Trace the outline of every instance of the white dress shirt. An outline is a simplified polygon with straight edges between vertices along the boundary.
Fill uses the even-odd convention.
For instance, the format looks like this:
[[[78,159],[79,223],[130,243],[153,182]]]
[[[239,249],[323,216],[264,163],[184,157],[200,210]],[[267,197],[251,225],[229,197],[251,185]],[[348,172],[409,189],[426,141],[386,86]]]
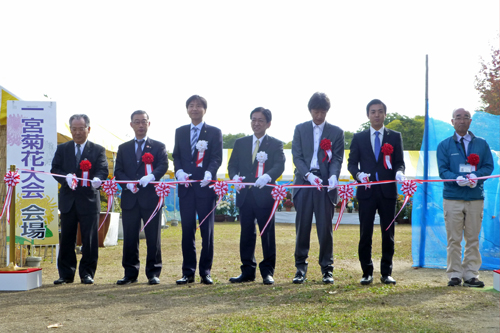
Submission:
[[[370,126],[370,138],[372,147],[372,151],[374,152],[375,155],[375,140],[376,136],[375,133],[377,130]],[[383,126],[377,131],[381,134],[378,135],[380,142],[380,149],[382,146],[384,131],[385,126]]]
[[[320,142],[323,130],[325,126],[326,122],[321,123],[323,124],[317,125],[313,122],[312,121],[313,130],[314,146],[314,150],[310,166],[310,170],[315,169],[319,169],[318,152],[320,144]]]

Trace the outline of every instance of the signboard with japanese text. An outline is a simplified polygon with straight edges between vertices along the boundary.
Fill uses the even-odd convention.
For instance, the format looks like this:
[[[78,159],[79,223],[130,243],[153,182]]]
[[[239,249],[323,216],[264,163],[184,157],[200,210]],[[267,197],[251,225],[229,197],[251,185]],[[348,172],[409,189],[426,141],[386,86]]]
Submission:
[[[56,112],[56,102],[51,102],[7,101],[7,169],[11,165],[15,165],[21,178],[19,183],[16,187],[16,195],[15,199],[16,211],[15,223],[16,227],[16,243],[40,245],[58,244],[58,184],[49,173],[51,168],[51,162],[57,147]]]

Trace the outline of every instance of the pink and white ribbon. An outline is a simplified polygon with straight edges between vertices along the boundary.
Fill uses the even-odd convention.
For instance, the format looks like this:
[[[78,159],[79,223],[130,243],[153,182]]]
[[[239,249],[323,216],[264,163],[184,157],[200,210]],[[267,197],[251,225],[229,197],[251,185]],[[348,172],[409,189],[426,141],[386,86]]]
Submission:
[[[203,165],[204,152],[208,149],[208,142],[205,140],[199,140],[196,145],[197,152],[198,150],[197,157],[196,166],[198,167],[202,167]]]
[[[314,180],[316,184],[316,187],[320,192],[322,188],[322,180],[318,177]]]
[[[391,159],[391,155],[384,155],[384,165],[386,169],[392,169]]]
[[[265,164],[264,162],[258,162],[257,169],[256,168],[256,173],[255,177],[257,178],[263,175]]]
[[[98,231],[100,231],[105,222],[113,203],[114,197],[118,189],[115,180],[114,176],[111,180],[107,180],[103,183],[102,188],[102,189],[108,196],[107,207],[107,211],[105,216],[101,224],[98,229]]]
[[[7,191],[3,207],[0,216],[0,221],[6,211],[7,215],[7,221],[10,225],[10,206],[12,198],[12,195],[14,191],[14,187],[20,182],[20,176],[18,172],[16,171],[8,171],[4,177],[4,182],[7,186]]]
[[[72,176],[72,180],[70,188],[73,190],[75,190],[78,184],[78,177],[77,179],[76,174],[73,174]],[[82,181],[83,183],[83,178]]]
[[[224,195],[228,193],[228,183],[225,181],[215,181],[215,183],[214,184],[209,186],[209,187],[214,189],[215,192],[218,197],[218,200],[214,207],[204,218],[199,224],[198,228],[196,229],[199,229],[203,223],[212,213],[223,199]]]
[[[156,214],[157,214],[161,207],[164,201],[165,197],[167,197],[170,193],[170,185],[169,185],[165,182],[161,182],[155,185],[155,189],[156,193],[159,197],[159,200],[157,205],[154,211],[141,230],[142,232],[144,229]]]
[[[338,218],[335,226],[334,230],[337,230],[339,226],[342,217],[348,201],[353,197],[354,190],[352,186],[346,185],[340,185],[342,186],[338,186],[338,193],[342,201],[342,203]]]
[[[410,198],[417,190],[417,186],[414,180],[407,180],[403,182],[401,189],[405,196],[405,198],[401,208],[392,221],[386,229],[386,231],[390,228],[405,206],[408,202]]]
[[[271,194],[273,198],[275,201],[270,215],[265,225],[261,231],[260,236],[262,236],[267,227],[275,213],[275,212],[280,201],[286,198],[287,191],[285,186],[277,186],[272,190]]]
[[[153,172],[153,168],[152,164],[145,164],[145,175],[148,175],[152,173]]]
[[[82,171],[82,175],[81,186],[86,187],[90,186],[89,185],[89,180],[88,182],[89,176],[89,171]]]

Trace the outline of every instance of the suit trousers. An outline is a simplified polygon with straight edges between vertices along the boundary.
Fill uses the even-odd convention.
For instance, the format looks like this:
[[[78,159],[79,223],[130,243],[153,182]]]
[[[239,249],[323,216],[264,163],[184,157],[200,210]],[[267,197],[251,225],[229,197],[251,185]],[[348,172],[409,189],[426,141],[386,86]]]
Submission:
[[[380,269],[382,276],[390,276],[392,273],[392,261],[394,253],[394,239],[395,227],[394,223],[386,232],[387,228],[394,218],[395,212],[396,199],[389,199],[384,197],[382,192],[381,185],[372,186],[372,194],[370,198],[366,199],[358,199],[359,207],[360,233],[360,239],[358,249],[358,253],[361,266],[363,272],[363,276],[373,275],[372,248],[372,240],[374,225],[375,214],[377,210],[380,217],[380,222],[382,241],[382,256]],[[365,191],[364,187],[358,187],[357,191]]]
[[[256,234],[255,219],[261,232],[263,229],[272,211],[272,207],[268,208],[261,208],[256,204],[253,191],[250,188],[245,198],[244,204],[240,208],[240,220],[241,231],[240,238],[240,255],[242,263],[241,268],[242,275],[255,278],[257,264],[255,258]],[[265,277],[269,275],[273,276],[276,262],[275,221],[274,223],[274,215],[265,230],[261,238],[263,254],[263,259],[259,264],[261,276]]]
[[[194,190],[189,190],[186,195],[179,199],[179,203],[181,219],[182,235],[182,244],[183,262],[182,267],[183,275],[187,276],[191,276],[195,274],[197,261],[195,237],[197,225],[196,214],[200,222],[206,217],[200,228],[202,240],[202,246],[199,264],[199,274],[203,277],[210,274],[213,261],[214,247],[213,241],[214,239],[214,212],[211,212],[215,205],[215,197],[196,197]]]
[[[469,201],[459,200],[451,200],[443,199],[443,204],[446,232],[447,230],[447,274],[449,278],[457,278],[466,280],[479,277],[478,271],[482,263],[482,259],[479,250],[479,235],[482,223],[484,200],[478,200]],[[465,238],[465,250],[463,260],[462,259],[462,245],[461,247],[462,238]]]
[[[296,209],[296,236],[295,259],[295,264],[297,271],[304,275],[306,274],[308,264],[307,259],[310,246],[310,238],[313,213],[316,219],[316,226],[319,243],[319,263],[322,273],[333,272],[333,233],[332,222],[334,214],[334,206],[331,202],[325,187],[320,192],[315,188],[309,189],[302,189],[294,196],[294,201]]]
[[[145,223],[150,218],[155,208],[147,209],[142,208],[136,200],[136,204],[130,209],[123,209],[122,214],[123,233],[124,239],[122,264],[125,271],[125,276],[134,279],[138,277],[140,268],[139,251],[139,236],[142,225],[141,220]],[[160,223],[161,209],[151,220],[144,229],[147,247],[146,264],[145,272],[148,279],[155,277],[159,277],[162,269],[161,242],[161,227]]]
[[[86,274],[94,278],[98,260],[98,231],[99,213],[89,214],[77,214],[76,201],[67,213],[61,213],[61,227],[60,248],[57,261],[59,274],[60,277],[69,280],[73,280],[76,271],[77,259],[75,251],[78,224],[80,224],[81,237],[82,243],[82,256],[79,267],[79,274],[82,279]]]

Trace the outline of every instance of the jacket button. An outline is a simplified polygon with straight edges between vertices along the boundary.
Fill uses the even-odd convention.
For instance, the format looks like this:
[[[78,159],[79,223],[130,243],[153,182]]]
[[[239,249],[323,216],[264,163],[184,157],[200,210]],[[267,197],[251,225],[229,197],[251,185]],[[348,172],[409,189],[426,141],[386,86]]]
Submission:
[[[191,163],[192,164],[193,164],[192,160]]]

